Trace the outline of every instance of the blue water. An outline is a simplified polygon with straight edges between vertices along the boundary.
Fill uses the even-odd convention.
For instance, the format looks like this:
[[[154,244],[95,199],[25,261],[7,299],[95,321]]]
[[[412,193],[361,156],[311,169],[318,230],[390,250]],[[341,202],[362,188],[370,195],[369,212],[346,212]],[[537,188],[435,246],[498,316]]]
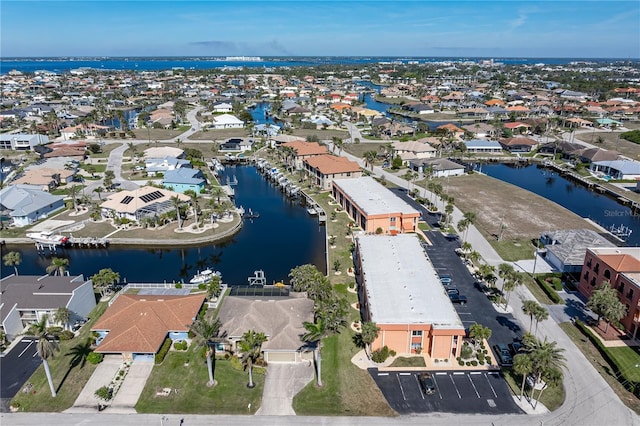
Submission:
[[[5,73],[15,69],[24,72],[32,72],[40,70],[46,70],[61,73],[73,69],[85,67],[107,70],[163,70],[175,68],[196,69],[209,69],[225,67],[237,67],[260,68],[335,65],[362,64],[396,61],[406,62],[415,61],[422,63],[446,61],[477,61],[492,58],[470,57],[333,57],[264,57],[262,62],[249,62],[218,60],[210,57],[51,57],[49,58],[0,58],[0,73]],[[507,64],[566,64],[573,61],[606,62],[620,61],[625,59],[591,59],[569,58],[493,58],[495,62],[501,62]]]
[[[274,120],[272,115],[266,116],[265,111],[269,110],[270,106],[269,102],[258,102],[254,108],[250,108],[249,111],[253,118],[255,124],[263,124],[278,125],[278,123]]]
[[[288,272],[298,265],[309,263],[316,265],[320,271],[326,272],[325,247],[326,237],[325,228],[320,226],[316,217],[309,216],[305,209],[296,202],[289,199],[257,173],[253,166],[227,168],[222,180],[226,180],[226,175],[237,178],[236,195],[236,204],[259,213],[260,217],[252,221],[246,221],[240,232],[224,242],[196,247],[181,248],[177,247],[137,248],[112,246],[107,249],[71,249],[59,250],[56,256],[70,258],[70,273],[91,276],[103,268],[111,268],[129,282],[156,282],[187,281],[199,270],[211,267],[222,272],[224,281],[233,285],[247,284],[247,277],[252,276],[254,271],[260,269],[264,270],[269,283],[282,280],[288,283]],[[1,246],[1,252],[20,251],[23,260],[19,267],[19,273],[41,275],[51,263],[51,254],[39,255],[33,245],[10,246]],[[13,269],[1,265],[1,277],[13,273]]]
[[[633,231],[627,242],[630,246],[640,246],[640,217],[632,212],[630,208],[622,205],[608,196],[589,190],[582,185],[569,180],[555,172],[545,168],[540,168],[535,165],[524,167],[516,167],[504,164],[482,165],[482,171],[488,175],[515,185],[544,197],[568,209],[582,217],[588,218],[606,228],[613,226],[618,227],[622,225],[629,227]]]

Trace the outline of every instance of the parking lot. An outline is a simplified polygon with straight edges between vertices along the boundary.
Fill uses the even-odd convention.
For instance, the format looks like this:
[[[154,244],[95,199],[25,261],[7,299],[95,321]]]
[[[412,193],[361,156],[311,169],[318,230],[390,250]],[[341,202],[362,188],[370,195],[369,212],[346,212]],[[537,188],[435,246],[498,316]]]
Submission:
[[[437,391],[430,395],[425,394],[419,384],[417,371],[380,371],[376,369],[369,369],[370,374],[381,390],[391,407],[401,414],[438,412],[494,414],[523,413],[515,403],[506,383],[499,372],[481,371],[464,372],[448,371],[432,372]]]
[[[42,362],[37,353],[37,340],[33,338],[27,338],[25,337],[0,360],[0,399],[1,397],[0,411],[7,411],[10,400],[15,396],[22,386]]]

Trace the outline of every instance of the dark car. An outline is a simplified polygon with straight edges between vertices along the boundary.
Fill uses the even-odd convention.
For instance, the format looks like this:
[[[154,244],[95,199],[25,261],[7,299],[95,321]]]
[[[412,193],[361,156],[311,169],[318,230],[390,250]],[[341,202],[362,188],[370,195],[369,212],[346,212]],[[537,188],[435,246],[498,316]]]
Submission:
[[[464,305],[467,303],[467,298],[466,296],[455,293],[448,293],[448,295],[452,303],[454,303]]]
[[[493,349],[496,355],[498,361],[501,366],[513,366],[513,359],[511,354],[509,350],[505,344],[500,343],[493,346]]]
[[[523,346],[522,343],[521,343],[517,341],[513,341],[515,342],[509,344],[508,347],[511,354],[513,356],[517,355],[521,351]]]
[[[457,234],[449,233],[450,234],[446,234],[445,237],[447,240],[452,241],[458,240],[459,236]]]
[[[436,389],[435,382],[432,375],[428,372],[423,372],[425,373],[420,373],[418,378],[421,388],[425,395],[431,395],[435,393]]]

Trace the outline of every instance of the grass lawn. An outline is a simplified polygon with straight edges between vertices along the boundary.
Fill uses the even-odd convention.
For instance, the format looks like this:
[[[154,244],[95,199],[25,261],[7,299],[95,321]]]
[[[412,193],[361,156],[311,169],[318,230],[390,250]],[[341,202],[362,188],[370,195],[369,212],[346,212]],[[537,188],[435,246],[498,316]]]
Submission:
[[[228,360],[217,360],[215,364],[214,376],[218,383],[216,387],[210,388],[205,385],[208,380],[206,360],[202,355],[200,350],[195,350],[193,344],[186,352],[169,352],[162,364],[155,366],[147,382],[135,409],[140,413],[228,414],[255,414],[261,403],[265,375],[257,373],[258,368],[254,368],[253,380],[256,385],[253,389],[247,388],[248,378],[248,373],[233,368]],[[173,392],[168,396],[156,396],[156,392],[164,388],[178,389],[177,393]],[[251,403],[251,410],[246,409]]]
[[[375,151],[377,153],[381,153],[380,147],[388,145],[385,143],[363,143],[359,144],[346,144],[342,147],[345,151],[359,158],[363,158],[365,152],[371,151]]]
[[[503,260],[508,261],[516,261],[526,259],[533,259],[533,254],[535,249],[530,240],[526,239],[508,240],[496,241],[493,239],[489,239],[490,245],[496,250]]]
[[[90,328],[106,309],[107,303],[99,303],[89,316],[91,320],[84,325],[79,335],[71,340],[60,342],[60,351],[55,353],[55,358],[48,360],[54,384],[57,390],[57,398],[52,398],[42,364],[27,381],[34,386],[35,394],[27,394],[19,392],[12,401],[12,404],[20,404],[20,411],[55,412],[60,412],[72,406],[86,383],[97,366],[86,362],[83,366],[81,362],[76,365],[72,365],[72,348],[79,344],[85,343],[90,334]]]
[[[524,283],[535,298],[539,303],[544,305],[547,304],[555,304],[546,294],[541,288],[533,279],[530,275],[526,274],[522,276]]]
[[[120,146],[119,142],[114,144],[106,144],[102,146],[101,147],[101,152],[97,153],[93,153],[89,155],[89,158],[93,158],[98,159],[98,158],[105,159],[109,157],[111,151],[116,148]]]
[[[556,409],[561,406],[565,398],[564,386],[560,385],[555,386],[550,386],[542,392],[542,397],[539,402],[551,411]],[[513,394],[519,397],[522,383],[522,377],[513,372],[511,369],[503,369],[504,376]],[[530,395],[530,391],[526,385],[525,388],[525,396]],[[535,398],[538,398],[539,391],[536,391]]]
[[[430,231],[431,229],[431,227],[425,222],[418,222],[418,228],[423,231]]]
[[[426,365],[423,357],[397,357],[389,367],[425,367]]]
[[[631,393],[627,391],[621,383],[617,380],[616,375],[609,364],[602,356],[599,351],[583,333],[575,326],[568,322],[559,325],[567,335],[571,338],[575,345],[579,348],[586,358],[602,376],[624,404],[635,412],[640,415],[640,400]],[[628,366],[634,365],[640,360],[640,354],[627,347],[621,348],[608,348],[617,350],[610,352],[611,356]],[[626,371],[622,366],[622,371],[626,372],[628,378],[634,376],[637,381],[640,374],[640,369],[635,369],[634,373],[627,367]],[[626,351],[618,351],[618,349],[630,349],[630,352]]]

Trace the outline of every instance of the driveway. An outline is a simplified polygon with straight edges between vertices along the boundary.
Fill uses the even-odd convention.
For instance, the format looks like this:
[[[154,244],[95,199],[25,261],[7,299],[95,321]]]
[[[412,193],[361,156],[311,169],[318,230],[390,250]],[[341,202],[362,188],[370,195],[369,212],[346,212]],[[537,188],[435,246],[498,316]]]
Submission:
[[[107,355],[97,367],[92,375],[89,379],[71,408],[64,411],[68,413],[97,413],[97,409],[98,401],[94,395],[95,391],[103,386],[108,386],[119,370],[122,363],[122,357],[119,355]]]
[[[370,369],[369,372],[392,408],[401,414],[429,413],[436,412],[494,414],[522,413],[521,409],[516,405],[506,383],[499,372],[481,371],[440,371],[432,373],[436,389],[436,393],[427,396],[422,390],[418,380],[419,371],[390,371],[380,372],[376,369]]]
[[[0,359],[0,395],[1,401],[0,408],[0,412],[4,412],[8,411],[10,401],[18,392],[22,386],[35,371],[41,363],[41,359],[37,354],[36,343],[36,339],[32,338],[24,338],[19,342],[13,348]]]
[[[289,415],[295,415],[292,405],[293,397],[309,383],[314,379],[314,367],[305,362],[301,363],[270,363],[267,370],[261,406],[256,413],[256,415],[274,416]]]
[[[131,365],[129,371],[126,376],[124,381],[108,409],[109,412],[122,413],[136,413],[135,406],[145,386],[147,380],[152,371],[154,366],[154,362],[138,361],[134,361]]]

